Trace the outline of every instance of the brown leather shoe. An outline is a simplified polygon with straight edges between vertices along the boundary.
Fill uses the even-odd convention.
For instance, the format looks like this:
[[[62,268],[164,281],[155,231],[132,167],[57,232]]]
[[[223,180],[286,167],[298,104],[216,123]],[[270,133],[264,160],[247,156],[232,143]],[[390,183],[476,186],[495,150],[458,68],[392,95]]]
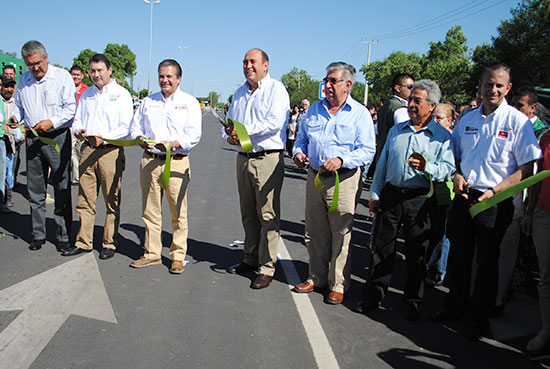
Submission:
[[[326,303],[335,305],[338,304],[342,303],[344,298],[344,294],[335,291],[331,291],[325,301]]]
[[[184,270],[183,262],[179,260],[174,260],[171,265],[170,272],[170,273],[175,274],[181,274],[185,271]]]
[[[255,280],[251,285],[251,288],[256,289],[261,289],[269,286],[271,281],[273,277],[263,274],[259,274]]]
[[[226,268],[226,272],[232,274],[243,274],[248,272],[257,270],[257,268],[243,262],[240,263]]]
[[[312,282],[308,280],[308,281],[302,283],[294,287],[294,291],[300,293],[308,293],[314,290],[314,286],[313,282]]]
[[[133,261],[130,265],[130,267],[137,268],[142,268],[154,265],[160,265],[162,262],[160,258],[158,259],[149,259],[144,256],[143,255],[140,259]]]

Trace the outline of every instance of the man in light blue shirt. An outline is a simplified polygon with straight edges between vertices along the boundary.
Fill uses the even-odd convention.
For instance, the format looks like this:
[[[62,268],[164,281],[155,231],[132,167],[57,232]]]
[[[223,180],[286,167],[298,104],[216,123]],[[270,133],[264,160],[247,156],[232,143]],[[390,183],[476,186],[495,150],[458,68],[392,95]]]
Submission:
[[[410,120],[396,125],[390,129],[376,168],[369,206],[371,215],[377,212],[373,235],[373,262],[370,275],[365,285],[364,300],[360,307],[363,312],[378,307],[388,289],[395,258],[397,231],[403,222],[405,237],[405,252],[407,263],[407,280],[404,292],[403,314],[405,318],[416,321],[419,317],[419,306],[423,293],[423,283],[426,271],[424,259],[430,236],[429,210],[434,204],[430,193],[431,182],[444,182],[449,180],[455,169],[451,134],[432,119],[432,113],[439,102],[441,93],[437,84],[430,80],[420,80],[415,83],[408,101],[408,109]]]
[[[373,123],[369,111],[349,95],[355,79],[355,68],[345,63],[335,62],[327,66],[326,87],[326,98],[311,107],[301,125],[293,151],[296,164],[300,167],[309,166],[306,190],[306,211],[305,240],[309,254],[309,279],[295,287],[295,291],[302,293],[311,292],[314,287],[327,287],[331,290],[325,302],[337,305],[343,301],[345,290],[349,287],[350,273],[349,246],[356,201],[360,188],[360,172],[358,168],[369,164],[375,154],[375,137]],[[339,173],[339,195],[336,210],[329,210],[333,201],[336,182],[335,171]],[[320,189],[314,184],[317,174],[325,187]]]

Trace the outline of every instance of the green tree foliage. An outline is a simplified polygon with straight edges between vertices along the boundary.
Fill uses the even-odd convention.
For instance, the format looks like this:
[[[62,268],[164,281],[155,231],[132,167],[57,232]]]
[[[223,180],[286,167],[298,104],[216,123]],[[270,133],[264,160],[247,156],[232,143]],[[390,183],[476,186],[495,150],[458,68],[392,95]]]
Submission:
[[[139,99],[142,99],[148,96],[148,92],[150,92],[146,89],[141,89],[138,94]]]
[[[363,65],[360,70],[365,75],[365,79],[369,82],[369,104],[377,104],[381,99],[385,100],[391,96],[391,81],[396,74],[404,73],[408,73],[417,78],[420,76],[422,71],[421,58],[418,54],[414,53],[407,54],[401,51],[397,51],[392,53],[385,59],[381,61],[376,61],[372,63],[367,67]]]
[[[127,83],[126,78],[129,78],[135,75],[137,67],[136,58],[135,54],[131,51],[127,45],[123,44],[122,45],[110,43],[105,48],[103,52],[109,59],[113,68],[112,77],[117,80],[117,82],[129,90],[130,90],[129,84]],[[83,82],[91,86],[93,83],[89,76],[89,61],[91,57],[98,53],[88,48],[81,51],[78,56],[73,59],[73,64],[81,67],[84,71],[85,76],[84,77]]]
[[[304,99],[308,99],[311,104],[319,100],[318,97],[319,81],[315,80],[304,70],[298,70],[295,66],[291,71],[281,76],[281,81],[285,86],[289,94],[291,107],[295,105],[299,106],[301,101]]]
[[[485,47],[475,51],[474,60],[478,69],[494,59],[505,63],[511,67],[513,83],[517,86],[528,84],[550,87],[550,49],[547,44],[550,39],[550,0],[522,0],[516,8],[511,11],[512,15],[511,19],[503,21],[498,28],[498,35],[492,39],[492,51]]]
[[[208,96],[208,101],[211,102],[211,106],[217,106],[219,101],[219,95],[217,92],[211,91]]]
[[[361,82],[355,81],[357,82],[353,85],[351,93],[352,97],[352,98],[361,103],[363,103],[364,100],[365,84]]]
[[[472,92],[468,90],[469,84],[469,80],[472,70],[472,65],[470,61],[467,44],[467,39],[461,31],[461,26],[455,26],[448,31],[443,42],[430,42],[430,48],[427,54],[422,56],[422,73],[420,77],[434,80],[438,83],[442,93],[442,100],[456,101],[461,102],[472,96]]]

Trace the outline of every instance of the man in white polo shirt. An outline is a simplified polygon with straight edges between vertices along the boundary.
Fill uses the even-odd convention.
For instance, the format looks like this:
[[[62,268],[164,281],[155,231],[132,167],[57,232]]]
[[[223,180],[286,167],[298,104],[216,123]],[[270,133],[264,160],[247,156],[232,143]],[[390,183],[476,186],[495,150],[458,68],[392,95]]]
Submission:
[[[62,256],[70,256],[85,252],[93,251],[93,234],[98,186],[101,187],[106,205],[106,213],[102,246],[99,259],[110,259],[114,254],[117,242],[116,238],[120,221],[121,180],[124,167],[124,148],[110,144],[102,139],[123,139],[127,137],[133,112],[132,102],[130,93],[111,78],[112,69],[110,61],[104,54],[96,54],[90,60],[90,75],[94,83],[92,87],[87,89],[82,93],[73,124],[72,129],[78,139],[87,138],[81,147],[79,170],[79,195],[76,210],[80,218],[80,228],[74,246],[62,252]]]
[[[444,307],[432,316],[433,320],[441,321],[465,317],[464,334],[469,339],[476,340],[489,328],[488,318],[495,301],[497,291],[499,248],[505,232],[512,219],[514,208],[511,197],[481,212],[472,219],[469,214],[469,208],[476,203],[487,199],[519,182],[532,174],[534,161],[542,156],[530,122],[526,116],[507,104],[505,98],[511,87],[511,71],[505,64],[495,64],[486,68],[481,77],[480,90],[483,101],[481,106],[465,114],[459,122],[453,132],[457,172],[453,178],[455,195],[449,220],[450,228],[449,236],[451,244],[450,252],[449,279],[450,292],[445,298]],[[472,296],[470,297],[470,281],[473,255],[477,248],[477,272]]]
[[[158,69],[158,78],[161,91],[146,98],[136,112],[131,125],[131,138],[147,138],[163,144],[151,145],[143,145],[145,150],[140,164],[140,179],[142,194],[143,219],[146,227],[144,247],[146,251],[141,258],[131,263],[130,267],[139,268],[161,264],[162,200],[163,191],[165,191],[172,217],[173,237],[170,249],[171,264],[170,273],[181,274],[184,270],[183,262],[187,251],[188,224],[187,219],[187,187],[191,178],[188,154],[199,141],[201,136],[202,116],[199,103],[195,98],[179,89],[182,73],[181,66],[174,60],[168,59],[161,62]],[[166,155],[171,155],[171,175],[166,189],[161,188],[161,178],[165,165]],[[167,154],[165,144],[170,148]]]

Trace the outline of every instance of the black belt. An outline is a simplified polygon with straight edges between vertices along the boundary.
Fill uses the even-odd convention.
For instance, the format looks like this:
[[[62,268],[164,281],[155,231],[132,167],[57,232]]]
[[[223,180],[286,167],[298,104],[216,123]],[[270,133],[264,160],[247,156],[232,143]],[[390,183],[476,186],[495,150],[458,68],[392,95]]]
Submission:
[[[94,149],[112,148],[116,148],[121,147],[111,144],[102,144],[96,147],[91,146],[89,142],[86,141],[86,144],[90,147]]]
[[[166,158],[166,154],[157,154],[146,151],[144,152],[150,157],[158,159],[165,160]],[[171,155],[171,159],[176,160],[180,160],[187,156],[188,155],[178,154],[173,154],[175,155]]]
[[[357,168],[349,169],[351,168],[341,168],[337,170],[337,171],[339,175],[342,175],[350,173],[355,173],[357,170]],[[320,177],[328,177],[332,176],[334,172],[332,171],[324,171],[319,174]],[[315,175],[317,175],[319,171],[315,170],[316,169],[311,168],[313,171]]]
[[[249,158],[256,158],[264,156],[275,153],[280,153],[284,150],[264,150],[266,151],[252,152],[247,153],[243,152],[239,152],[239,154],[245,156]]]
[[[397,193],[404,197],[413,197],[420,196],[428,194],[429,190],[428,188],[404,188],[395,186],[390,183],[386,183],[386,187],[392,191]]]

